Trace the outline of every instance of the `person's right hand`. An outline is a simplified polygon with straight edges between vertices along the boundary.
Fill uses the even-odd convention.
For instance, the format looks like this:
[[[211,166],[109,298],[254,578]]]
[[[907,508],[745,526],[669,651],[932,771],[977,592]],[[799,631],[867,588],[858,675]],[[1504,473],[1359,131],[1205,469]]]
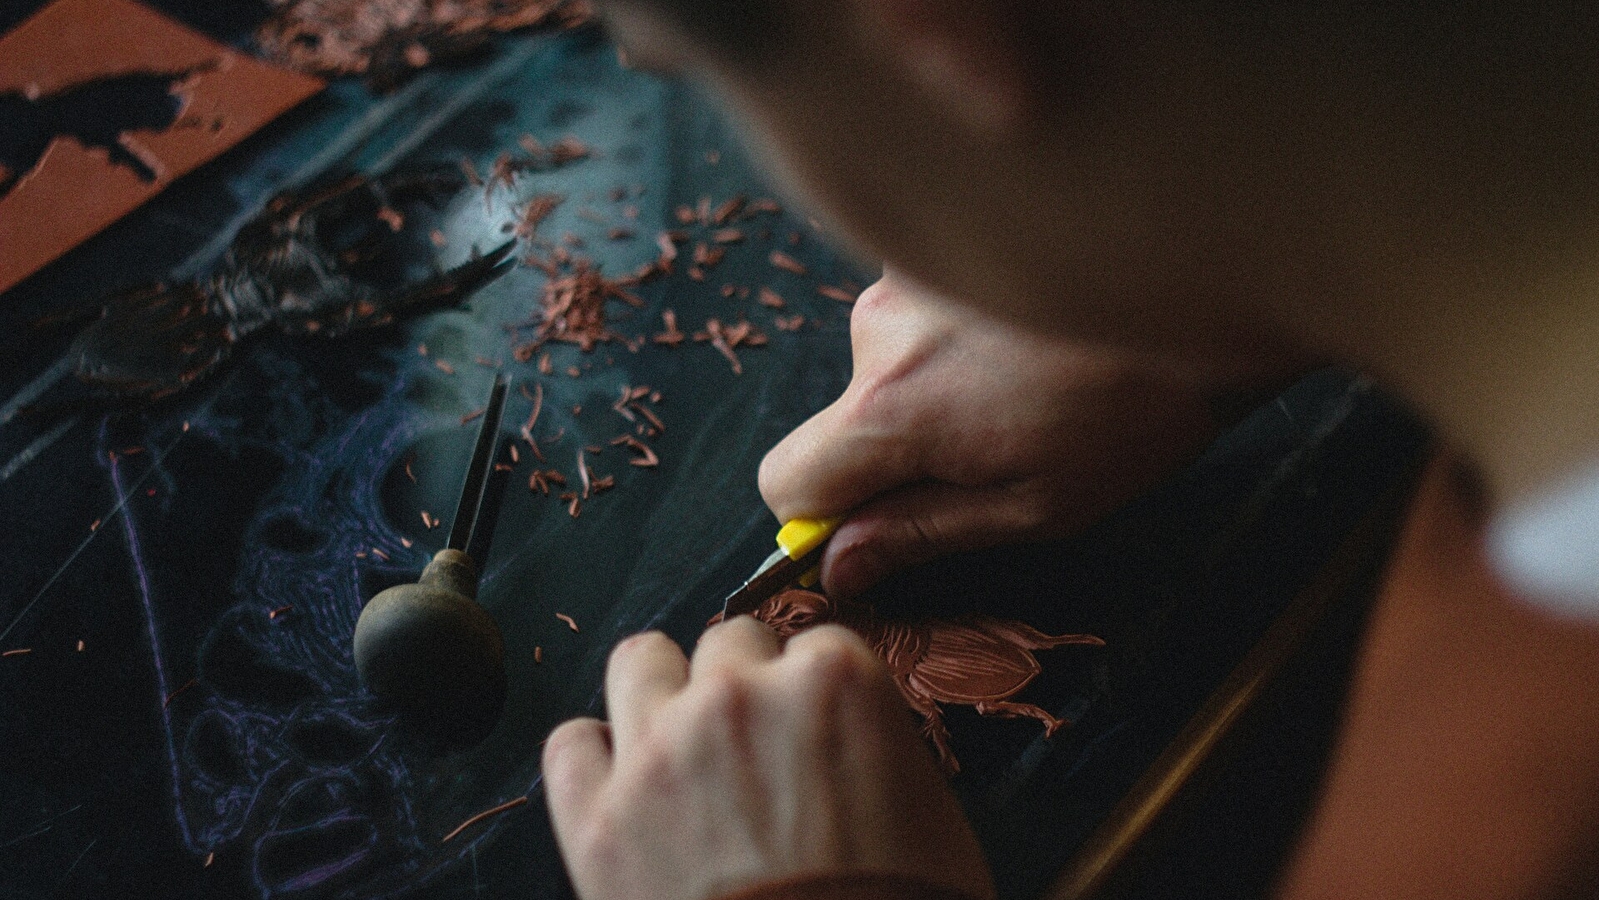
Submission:
[[[1163,478],[1199,452],[1218,431],[1202,390],[1153,362],[1027,332],[937,298],[889,274],[860,295],[851,323],[855,371],[846,393],[770,450],[760,469],[761,494],[781,522],[800,516],[850,515],[828,546],[822,567],[823,586],[833,596],[855,595],[892,571],[948,553],[1015,541],[1059,537],[1078,531]]]

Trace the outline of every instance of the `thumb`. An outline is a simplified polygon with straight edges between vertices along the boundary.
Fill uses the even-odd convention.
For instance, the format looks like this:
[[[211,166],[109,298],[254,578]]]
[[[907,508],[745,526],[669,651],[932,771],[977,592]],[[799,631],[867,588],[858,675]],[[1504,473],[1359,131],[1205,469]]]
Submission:
[[[769,451],[760,465],[758,480],[761,496],[780,522],[799,517],[839,516],[877,495],[918,478],[917,453],[904,437],[904,429],[864,412],[849,389],[839,399],[806,421]]]
[[[952,553],[983,548],[1032,536],[1048,522],[1047,504],[1036,486],[1020,485],[974,487],[935,482],[924,482],[901,487],[877,498],[852,513],[831,539],[822,562],[822,584],[828,595],[845,598],[859,594],[893,572]]]

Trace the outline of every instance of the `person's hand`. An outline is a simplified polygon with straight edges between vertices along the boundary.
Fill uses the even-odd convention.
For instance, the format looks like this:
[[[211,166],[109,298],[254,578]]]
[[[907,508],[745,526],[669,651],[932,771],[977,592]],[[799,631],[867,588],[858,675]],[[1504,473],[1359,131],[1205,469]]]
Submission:
[[[823,585],[830,595],[849,597],[893,571],[944,554],[1007,542],[1063,536],[1081,529],[1155,483],[1198,453],[1217,431],[1204,395],[1196,386],[1151,361],[1027,332],[934,297],[889,274],[861,294],[851,321],[855,371],[846,393],[770,450],[759,471],[762,496],[781,522],[798,516],[850,515],[829,544],[822,566]]]
[[[781,644],[773,630],[745,615],[707,630],[690,662],[672,640],[654,631],[620,642],[611,655],[604,686],[610,723],[578,718],[556,728],[544,746],[543,765],[551,820],[576,891],[583,900],[708,900],[744,887],[785,878],[848,872],[898,873],[988,899],[994,893],[980,849],[954,798],[912,726],[910,713],[883,665],[858,636],[836,625],[823,625]]]

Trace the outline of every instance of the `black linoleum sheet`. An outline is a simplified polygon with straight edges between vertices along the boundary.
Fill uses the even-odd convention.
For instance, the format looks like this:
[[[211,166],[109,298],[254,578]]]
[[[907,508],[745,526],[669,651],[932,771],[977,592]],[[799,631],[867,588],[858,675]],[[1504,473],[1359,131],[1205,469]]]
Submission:
[[[384,98],[343,81],[0,300],[0,530],[11,564],[0,593],[0,650],[29,649],[0,659],[0,896],[532,898],[569,894],[541,803],[539,742],[563,718],[597,713],[604,658],[621,636],[660,627],[689,648],[725,594],[768,553],[776,526],[755,489],[761,455],[848,384],[848,305],[818,293],[818,286],[863,287],[872,274],[842,258],[800,210],[762,184],[719,115],[689,88],[623,69],[597,33],[505,39],[480,65],[423,76]],[[986,611],[1054,632],[1095,632],[1108,646],[1041,651],[1042,675],[1019,697],[1078,723],[1045,741],[1038,724],[945,710],[963,771],[955,780],[1009,897],[1034,897],[1358,518],[1419,452],[1421,430],[1362,382],[1320,372],[1256,412],[1191,468],[1076,540],[946,560],[888,583],[874,597],[888,613]],[[547,275],[524,265],[484,287],[462,306],[336,341],[270,335],[246,344],[210,378],[154,407],[113,412],[71,406],[81,392],[62,361],[72,330],[34,322],[146,278],[193,278],[215,265],[229,233],[274,192],[347,171],[374,174],[468,158],[484,174],[526,134],[547,145],[570,134],[594,149],[592,157],[496,185],[465,187],[418,227],[442,239],[412,245],[410,264],[423,276],[497,245],[531,197],[564,197],[526,251],[547,257],[557,245],[621,277],[656,259],[660,231],[686,231],[673,275],[629,288],[645,305],[608,304],[616,340],[591,350],[553,342],[519,362]],[[512,379],[501,456],[497,519],[478,597],[505,633],[510,689],[501,724],[476,748],[444,753],[411,737],[361,691],[349,638],[362,604],[381,588],[413,578],[444,541],[476,426],[496,366]],[[737,349],[742,374],[707,342],[651,343],[669,309],[690,336],[712,319],[754,322],[770,343]],[[714,244],[715,225],[681,224],[676,209],[742,196],[780,200],[784,211],[735,216],[742,241]],[[577,518],[555,494],[576,484],[579,453],[594,477],[614,476],[615,488],[583,501]],[[530,793],[533,801],[441,842],[471,814]],[[696,281],[687,274],[698,242],[727,252]],[[517,435],[538,395],[540,461]],[[533,470],[559,470],[569,482],[547,496],[527,486]],[[650,445],[660,465],[634,467],[624,433]],[[638,385],[662,429],[617,399]],[[804,276],[771,265],[773,249],[804,264]],[[784,310],[756,303],[761,285],[785,297]]]

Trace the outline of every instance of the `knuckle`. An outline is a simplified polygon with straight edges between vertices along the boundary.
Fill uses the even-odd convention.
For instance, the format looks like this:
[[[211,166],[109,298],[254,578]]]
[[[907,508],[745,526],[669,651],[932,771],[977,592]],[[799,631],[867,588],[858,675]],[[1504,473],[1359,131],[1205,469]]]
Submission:
[[[760,495],[769,508],[776,508],[785,498],[786,489],[781,452],[784,444],[780,442],[762,458],[757,471],[757,484]]]
[[[813,688],[847,687],[867,682],[880,675],[881,663],[865,641],[847,628],[834,624],[824,624],[808,631],[792,640],[789,645],[799,669],[799,680]]]
[[[675,792],[680,778],[679,749],[657,732],[643,737],[631,753],[627,766],[629,776],[627,783],[632,786],[632,794],[647,793],[670,795]]]
[[[614,666],[620,661],[647,650],[667,650],[665,645],[674,643],[661,631],[646,631],[629,636],[618,642],[611,650],[608,665]]]
[[[773,632],[769,626],[750,615],[739,615],[710,627],[702,637],[698,652],[704,652],[705,647],[724,642],[735,642],[762,637]]]
[[[753,677],[719,666],[698,678],[684,704],[671,751],[663,763],[669,768],[653,775],[655,782],[668,784],[705,783],[725,780],[733,771],[753,771],[761,742],[763,698],[767,703],[765,715],[769,718],[774,708],[770,702],[780,697],[768,688],[764,693]]]
[[[843,437],[838,426],[838,401],[806,420],[771,449],[762,459],[757,474],[757,483],[763,499],[781,519],[816,511],[803,508],[815,501],[813,481],[818,472],[825,471],[837,445]]]
[[[867,286],[858,296],[851,310],[851,333],[872,326],[883,320],[890,320],[900,313],[911,298],[900,281],[892,277],[885,276]]]
[[[744,729],[751,720],[754,700],[753,687],[743,675],[725,667],[715,667],[696,678],[686,705],[685,720],[690,729],[698,733],[720,733]]]
[[[885,305],[891,304],[894,294],[893,288],[886,279],[879,279],[866,287],[858,296],[854,307],[855,311],[865,310],[872,312]]]
[[[871,342],[883,328],[884,322],[892,317],[895,297],[892,290],[882,286],[882,282],[877,282],[864,289],[851,307],[849,327],[852,345],[857,350]]]
[[[562,764],[570,757],[570,753],[576,740],[579,726],[576,719],[557,726],[548,736],[544,744],[542,755],[544,769],[553,778],[557,772],[563,769]]]
[[[587,735],[595,724],[593,720],[583,719],[572,719],[558,725],[547,737],[544,747],[544,755],[546,760],[563,758],[577,747]]]
[[[559,725],[547,736],[542,752],[542,767],[550,781],[561,782],[572,771],[581,755],[592,751],[596,743],[597,732],[603,729],[604,725],[593,719],[573,719]]]
[[[762,459],[758,469],[758,486],[763,498],[771,507],[793,499],[794,488],[803,482],[796,474],[802,475],[803,463],[803,444],[809,433],[815,429],[814,418],[802,424],[793,432],[786,436],[767,452]]]

